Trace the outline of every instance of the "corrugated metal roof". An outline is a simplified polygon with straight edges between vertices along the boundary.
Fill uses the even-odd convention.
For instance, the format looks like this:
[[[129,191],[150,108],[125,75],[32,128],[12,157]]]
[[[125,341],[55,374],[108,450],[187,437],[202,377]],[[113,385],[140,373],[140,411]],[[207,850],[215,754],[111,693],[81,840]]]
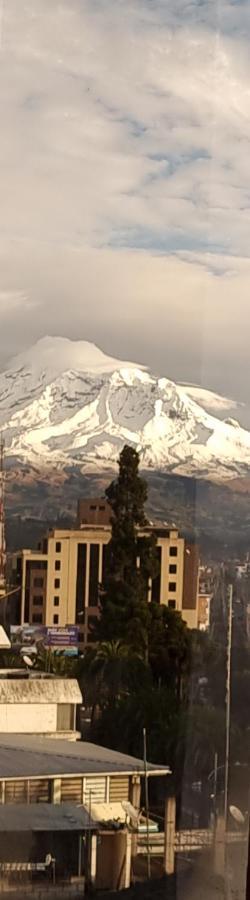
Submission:
[[[81,741],[73,742],[31,736],[10,734],[12,735],[0,734],[0,779],[9,778],[62,775],[73,775],[77,774],[88,775],[94,774],[144,773],[144,761],[88,742]],[[157,774],[167,775],[170,771],[168,767],[148,764],[148,773],[152,775]]]
[[[0,806],[0,832],[31,831],[35,832],[62,831],[76,831],[93,830],[97,828],[96,823],[90,819],[88,811],[85,807],[80,807],[64,804],[59,805],[45,804],[35,804],[25,805],[13,804],[11,805]]]
[[[82,701],[82,696],[76,679],[53,679],[49,680],[37,679],[5,679],[0,678],[0,704],[11,703],[25,704],[34,703],[42,704],[65,703],[80,704]]]

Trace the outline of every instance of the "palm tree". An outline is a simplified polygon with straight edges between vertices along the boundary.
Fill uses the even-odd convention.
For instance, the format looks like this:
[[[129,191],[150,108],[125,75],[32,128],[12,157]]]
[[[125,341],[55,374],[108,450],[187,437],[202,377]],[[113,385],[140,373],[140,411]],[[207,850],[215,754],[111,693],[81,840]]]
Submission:
[[[135,682],[141,677],[145,677],[145,665],[140,654],[133,650],[126,644],[119,640],[102,642],[93,648],[89,648],[80,664],[79,678],[87,703],[92,709],[91,722],[98,718],[100,711],[108,706],[112,707],[118,699],[127,694]]]
[[[75,674],[76,666],[76,660],[71,657],[66,656],[63,650],[52,650],[40,645],[34,663],[34,668],[59,676],[69,677]]]

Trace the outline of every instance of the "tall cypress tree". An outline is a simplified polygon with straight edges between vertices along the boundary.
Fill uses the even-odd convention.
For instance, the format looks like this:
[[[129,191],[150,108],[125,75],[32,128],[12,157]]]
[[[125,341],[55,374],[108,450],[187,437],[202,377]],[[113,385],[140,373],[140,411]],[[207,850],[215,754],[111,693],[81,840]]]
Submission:
[[[142,533],[147,524],[144,507],[147,499],[147,484],[139,474],[139,455],[131,446],[124,446],[120,455],[118,478],[112,482],[105,492],[112,511],[112,534],[107,556],[107,569],[101,597],[101,613],[94,637],[98,640],[121,640],[133,647],[135,647],[147,657],[148,634],[150,623],[150,617],[148,601],[148,588],[149,578],[157,574],[156,540],[152,533]]]

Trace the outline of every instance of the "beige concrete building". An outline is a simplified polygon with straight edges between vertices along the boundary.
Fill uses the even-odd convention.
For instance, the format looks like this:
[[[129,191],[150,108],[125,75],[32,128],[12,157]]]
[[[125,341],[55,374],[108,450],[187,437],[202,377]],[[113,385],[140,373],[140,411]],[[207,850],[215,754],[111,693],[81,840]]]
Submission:
[[[76,679],[60,678],[47,674],[22,670],[5,669],[0,671],[0,733],[4,735],[13,733],[20,734],[29,734],[64,739],[73,741],[77,740],[80,736],[76,729],[76,709],[82,702],[82,696]]]
[[[13,556],[12,563],[13,580],[20,583],[20,624],[28,623],[36,625],[63,626],[75,624],[79,626],[81,644],[85,644],[89,638],[89,629],[98,615],[99,591],[105,577],[107,549],[111,533],[110,525],[93,525],[89,524],[75,530],[53,530],[49,532],[37,551],[23,550]],[[188,545],[176,530],[158,526],[154,528],[157,539],[157,549],[159,561],[159,573],[149,586],[148,599],[166,605],[180,612],[190,628],[196,628],[198,623],[198,547]]]

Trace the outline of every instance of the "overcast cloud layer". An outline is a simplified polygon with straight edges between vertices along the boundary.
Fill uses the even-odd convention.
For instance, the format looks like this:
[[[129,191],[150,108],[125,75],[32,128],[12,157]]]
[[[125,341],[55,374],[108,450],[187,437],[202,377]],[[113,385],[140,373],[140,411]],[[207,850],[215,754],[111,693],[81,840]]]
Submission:
[[[83,0],[0,0],[0,274],[1,368],[8,357],[48,332],[93,341],[109,354],[138,360],[173,378],[198,382],[221,390],[242,400],[248,397],[249,365],[250,283],[250,3],[237,0]]]

